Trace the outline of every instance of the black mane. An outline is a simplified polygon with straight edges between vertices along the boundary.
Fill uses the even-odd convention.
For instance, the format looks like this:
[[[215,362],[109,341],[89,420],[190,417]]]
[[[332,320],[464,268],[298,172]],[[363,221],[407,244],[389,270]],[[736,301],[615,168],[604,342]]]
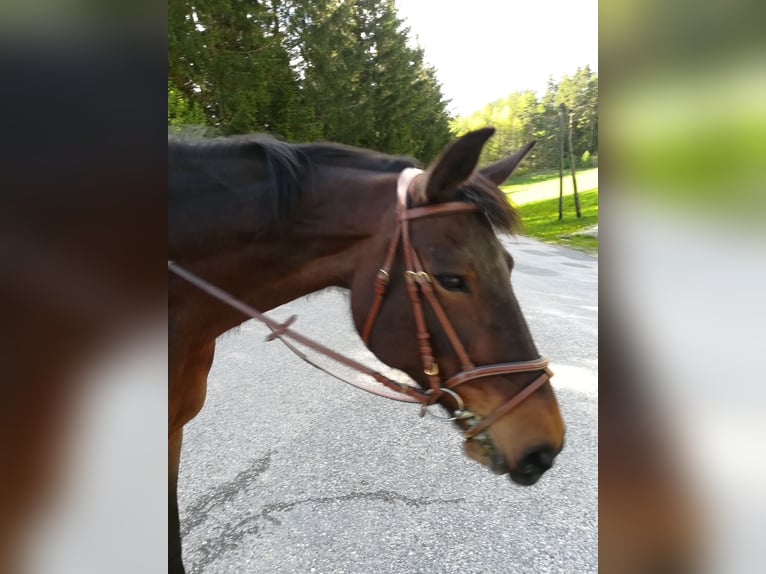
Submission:
[[[254,134],[219,138],[191,140],[168,137],[168,179],[170,202],[178,201],[216,189],[257,194],[259,225],[262,229],[278,227],[290,216],[306,189],[311,189],[317,166],[334,166],[383,173],[396,173],[408,167],[416,167],[415,161],[408,157],[387,155],[379,152],[333,143],[290,144],[262,134]],[[501,230],[513,232],[519,225],[518,215],[499,188],[476,173],[469,183],[459,190],[457,199],[475,204],[486,214],[493,226]]]
[[[336,166],[376,172],[395,173],[416,164],[411,158],[392,156],[368,150],[332,143],[290,144],[262,134],[254,134],[211,139],[189,140],[168,137],[169,189],[171,200],[216,188],[246,192],[267,183],[268,193],[259,192],[260,216],[269,219],[267,227],[278,225],[290,215],[306,188],[311,189],[316,166]]]

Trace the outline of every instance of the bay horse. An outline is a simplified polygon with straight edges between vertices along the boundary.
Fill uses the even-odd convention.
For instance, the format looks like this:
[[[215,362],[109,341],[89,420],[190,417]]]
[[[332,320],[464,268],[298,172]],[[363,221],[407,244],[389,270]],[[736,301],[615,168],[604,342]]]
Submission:
[[[484,128],[464,135],[448,145],[423,173],[415,169],[412,160],[335,144],[290,144],[264,136],[238,136],[200,142],[169,141],[169,259],[261,312],[330,286],[349,289],[353,322],[368,348],[383,362],[408,374],[424,391],[421,396],[456,413],[456,424],[466,432],[465,451],[469,457],[522,485],[534,484],[551,465],[563,446],[564,427],[546,366],[537,350],[509,281],[514,260],[497,239],[496,230],[510,232],[517,228],[520,219],[499,188],[530,149],[534,141],[511,156],[477,170],[479,155],[495,128]],[[169,571],[183,572],[176,491],[183,428],[203,407],[208,372],[212,364],[216,337],[247,320],[247,315],[224,304],[174,274],[169,276]],[[418,304],[421,290],[429,304]]]

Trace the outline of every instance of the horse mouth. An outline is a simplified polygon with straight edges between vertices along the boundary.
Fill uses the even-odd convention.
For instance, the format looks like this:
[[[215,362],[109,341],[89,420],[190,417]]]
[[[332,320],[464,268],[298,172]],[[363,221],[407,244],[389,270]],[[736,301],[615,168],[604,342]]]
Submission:
[[[489,457],[489,462],[488,466],[492,472],[498,475],[508,474],[510,471],[505,460],[503,456],[497,449],[493,449]]]
[[[502,454],[488,437],[477,437],[466,441],[464,445],[464,449],[468,457],[485,466],[493,473],[499,475],[508,474],[510,470]]]

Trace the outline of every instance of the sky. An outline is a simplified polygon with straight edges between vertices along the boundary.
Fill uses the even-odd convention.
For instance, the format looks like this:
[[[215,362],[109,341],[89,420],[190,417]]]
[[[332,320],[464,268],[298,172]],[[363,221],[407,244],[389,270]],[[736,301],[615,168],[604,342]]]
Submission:
[[[426,62],[434,67],[446,98],[452,100],[448,110],[458,115],[465,115],[515,91],[529,89],[544,92],[549,76],[559,77],[587,64],[596,72],[598,68],[598,1],[592,0],[396,0],[399,15],[411,29],[409,34],[425,51]]]

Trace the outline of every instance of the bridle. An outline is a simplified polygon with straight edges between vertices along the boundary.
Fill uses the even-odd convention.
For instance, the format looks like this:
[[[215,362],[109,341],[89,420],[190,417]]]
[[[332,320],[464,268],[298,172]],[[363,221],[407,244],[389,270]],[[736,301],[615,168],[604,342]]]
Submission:
[[[367,346],[377,317],[382,306],[390,279],[390,273],[397,251],[397,247],[401,244],[405,265],[404,275],[416,325],[419,348],[424,374],[428,377],[429,389],[424,392],[430,400],[424,406],[432,405],[445,393],[453,397],[458,405],[451,420],[465,420],[468,426],[464,434],[468,439],[476,437],[503,416],[512,410],[548,381],[553,374],[548,368],[548,360],[542,359],[475,366],[434,293],[432,277],[425,270],[419,257],[410,240],[409,221],[416,219],[479,210],[477,205],[457,201],[417,207],[408,207],[411,186],[423,170],[408,168],[400,173],[397,184],[397,228],[389,244],[383,264],[377,274],[375,284],[375,297],[363,326],[362,338]],[[455,389],[467,382],[483,377],[536,371],[543,371],[540,375],[510,399],[483,419],[465,408],[463,399]],[[426,324],[422,299],[428,302],[460,363],[461,370],[443,382],[430,342],[431,337]]]
[[[410,208],[407,204],[410,186],[422,170],[407,168],[399,175],[397,187],[397,228],[387,250],[383,265],[378,271],[375,283],[375,297],[363,326],[362,339],[367,343],[385,298],[390,278],[390,273],[400,242],[405,262],[405,279],[414,314],[423,371],[428,378],[429,388],[425,390],[393,380],[366,366],[290,329],[297,316],[292,316],[283,323],[274,320],[170,260],[167,267],[170,271],[220,301],[265,324],[272,332],[266,340],[278,339],[303,360],[346,383],[376,395],[404,402],[413,402],[422,404],[421,417],[428,408],[446,395],[452,397],[457,404],[452,417],[443,420],[455,420],[464,424],[465,439],[478,439],[492,450],[491,439],[483,432],[495,422],[515,408],[547,382],[552,375],[546,359],[511,362],[475,366],[467,353],[434,293],[431,276],[425,271],[417,253],[410,243],[408,222],[414,219],[478,210],[478,206],[460,201]],[[467,409],[461,396],[455,389],[469,381],[490,376],[541,371],[540,375],[510,399],[483,418]],[[430,343],[431,336],[426,325],[421,296],[429,303],[461,364],[461,370],[443,382]],[[371,377],[395,393],[369,388],[342,377],[316,363],[299,350],[291,341],[312,349],[336,361]]]

